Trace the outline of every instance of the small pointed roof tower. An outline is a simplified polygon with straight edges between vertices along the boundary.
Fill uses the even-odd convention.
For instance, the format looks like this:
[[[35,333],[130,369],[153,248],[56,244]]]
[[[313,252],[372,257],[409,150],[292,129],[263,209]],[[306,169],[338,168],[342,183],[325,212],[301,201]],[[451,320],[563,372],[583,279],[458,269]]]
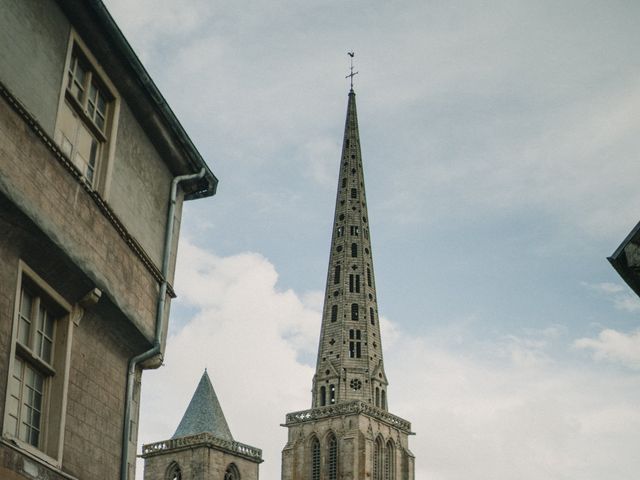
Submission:
[[[258,480],[258,466],[262,461],[261,450],[235,441],[232,436],[229,427],[206,369],[203,374],[178,427],[171,439],[143,446],[142,456],[145,460],[144,480],[155,480],[160,478],[206,480],[228,479],[235,480]]]
[[[208,433],[218,438],[233,441],[231,433],[216,394],[212,385],[206,368],[178,427],[172,438],[184,437],[194,435],[201,433]]]
[[[285,426],[289,429],[288,441],[282,452],[282,480],[310,480],[348,478],[356,480],[397,478],[415,480],[414,457],[408,447],[408,437],[411,433],[411,423],[388,412],[387,390],[388,382],[384,369],[372,251],[356,105],[356,95],[353,88],[353,52],[349,52],[351,67],[347,111],[340,164],[330,252],[316,370],[313,380],[312,409],[287,414]]]

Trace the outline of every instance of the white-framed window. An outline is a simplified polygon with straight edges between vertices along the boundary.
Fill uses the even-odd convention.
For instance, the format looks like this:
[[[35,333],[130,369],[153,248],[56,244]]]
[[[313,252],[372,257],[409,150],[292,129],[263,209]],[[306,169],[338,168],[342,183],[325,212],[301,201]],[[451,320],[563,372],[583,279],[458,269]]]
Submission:
[[[2,435],[23,448],[55,465],[61,462],[68,372],[68,354],[71,341],[72,325],[70,318],[71,306],[24,263],[20,262],[13,323],[10,360]]]
[[[85,180],[93,189],[104,190],[106,186],[109,167],[114,150],[115,134],[119,108],[119,98],[114,87],[95,59],[76,34],[72,32],[70,38],[59,104],[54,138],[62,151],[81,172]]]

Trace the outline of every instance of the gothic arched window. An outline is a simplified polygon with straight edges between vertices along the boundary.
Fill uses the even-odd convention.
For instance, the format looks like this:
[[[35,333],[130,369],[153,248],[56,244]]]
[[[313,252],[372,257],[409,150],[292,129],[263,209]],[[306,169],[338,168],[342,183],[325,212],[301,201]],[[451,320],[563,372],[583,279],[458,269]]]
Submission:
[[[314,436],[311,441],[311,480],[320,480],[320,443],[318,439]]]
[[[225,472],[224,480],[240,480],[240,476],[239,471],[237,467],[234,463],[230,463]]]
[[[385,453],[384,480],[395,480],[395,448],[392,440],[389,440],[386,445]]]
[[[166,480],[182,480],[182,475],[181,470],[179,466],[176,462],[172,462],[169,466],[167,470],[166,477],[165,475]]]
[[[374,446],[373,459],[373,480],[383,480],[382,473],[383,452],[384,448],[383,443],[381,437],[378,437],[375,442]]]
[[[327,440],[327,480],[337,480],[338,463],[337,446],[337,440],[334,434],[330,434]]]

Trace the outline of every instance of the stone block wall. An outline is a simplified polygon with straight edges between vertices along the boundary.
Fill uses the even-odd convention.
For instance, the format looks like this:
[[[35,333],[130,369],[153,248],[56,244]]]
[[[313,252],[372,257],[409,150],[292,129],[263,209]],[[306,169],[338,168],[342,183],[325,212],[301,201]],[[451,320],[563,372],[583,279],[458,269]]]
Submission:
[[[149,340],[153,339],[157,295],[159,290],[158,281],[151,274],[140,257],[135,254],[93,197],[45,143],[4,99],[0,97],[0,192],[21,209],[31,221],[78,265],[97,287],[103,291]]]
[[[315,436],[320,441],[321,449],[320,462],[323,470],[327,463],[326,438],[333,432],[338,442],[338,478],[345,480],[369,480],[373,478],[373,458],[376,438],[380,437],[385,445],[390,439],[395,447],[394,452],[395,480],[414,480],[414,458],[408,447],[408,436],[405,432],[365,414],[335,416],[289,426],[288,441],[282,453],[282,480],[306,480],[310,478],[311,466],[311,439]]]
[[[196,480],[223,480],[226,469],[232,462],[237,467],[241,480],[259,480],[259,463],[225,451],[203,445],[177,450],[170,450],[145,458],[144,480],[165,480],[168,469],[174,462],[178,464],[181,470],[183,479]]]

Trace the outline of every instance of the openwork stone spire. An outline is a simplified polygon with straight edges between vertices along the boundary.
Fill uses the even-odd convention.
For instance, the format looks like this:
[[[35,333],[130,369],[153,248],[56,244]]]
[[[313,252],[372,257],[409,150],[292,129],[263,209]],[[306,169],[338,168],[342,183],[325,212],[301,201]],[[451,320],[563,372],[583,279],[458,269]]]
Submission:
[[[411,433],[411,423],[388,412],[387,393],[388,382],[384,371],[367,207],[357,118],[355,94],[352,88],[349,93],[343,148],[341,157],[324,306],[316,371],[313,382],[312,409],[287,413],[285,426],[288,430],[288,440],[282,452],[282,480],[310,480],[366,479],[375,480],[415,480],[415,458],[409,449],[408,437]]]
[[[384,371],[369,226],[357,117],[355,92],[350,90],[349,95],[340,168],[329,263],[316,372],[313,385],[313,407],[317,407],[356,400],[387,410],[387,379]]]

